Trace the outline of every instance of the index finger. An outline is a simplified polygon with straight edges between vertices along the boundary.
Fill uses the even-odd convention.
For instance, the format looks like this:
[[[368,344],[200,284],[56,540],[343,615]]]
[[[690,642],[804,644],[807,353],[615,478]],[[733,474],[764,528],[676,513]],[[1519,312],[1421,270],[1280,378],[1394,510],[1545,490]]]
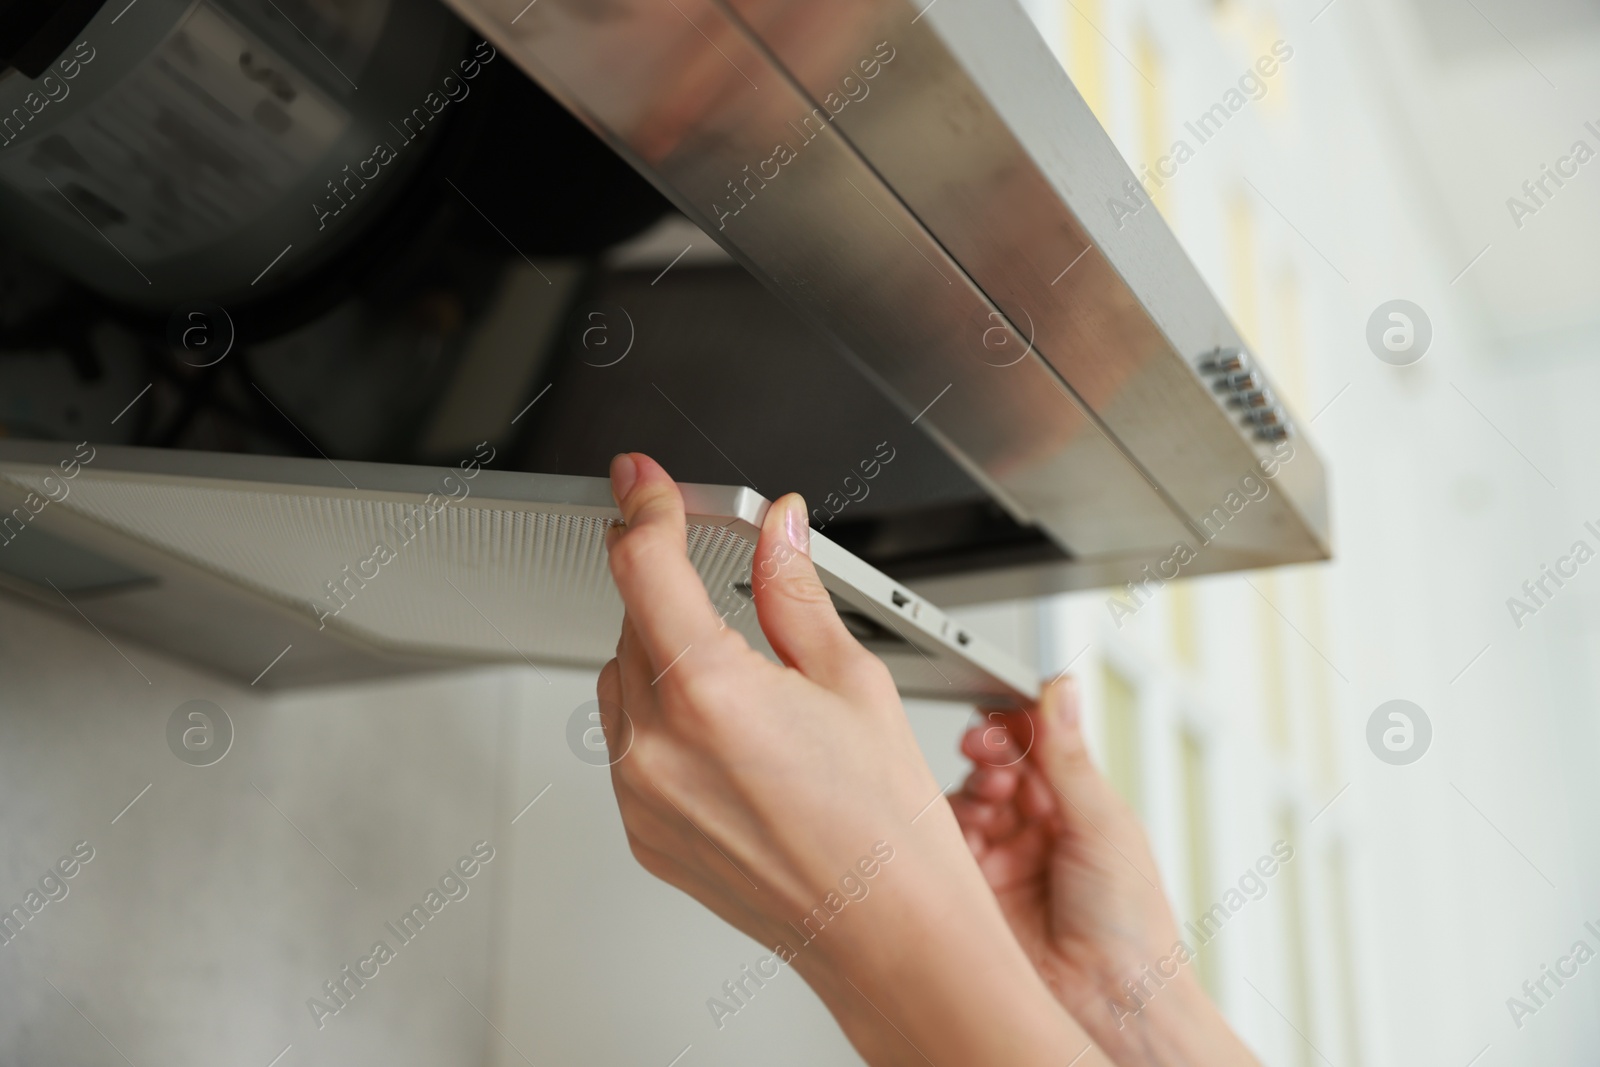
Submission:
[[[640,453],[623,453],[613,458],[611,472],[613,492],[627,525],[609,539],[609,566],[628,614],[656,673],[662,672],[698,642],[708,644],[720,637],[723,629],[699,575],[687,556],[685,511],[676,483],[658,463]]]

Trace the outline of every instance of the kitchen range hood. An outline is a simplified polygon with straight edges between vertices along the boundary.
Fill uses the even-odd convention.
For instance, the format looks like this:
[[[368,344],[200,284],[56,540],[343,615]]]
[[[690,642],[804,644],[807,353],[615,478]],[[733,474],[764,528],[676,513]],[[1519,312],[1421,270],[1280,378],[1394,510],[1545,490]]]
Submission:
[[[849,356],[1017,522],[1047,540],[1021,549],[1021,561],[952,574],[909,557],[899,571],[944,601],[978,600],[1135,580],[1183,543],[1196,548],[1185,574],[1327,558],[1324,469],[1296,430],[1220,306],[1155,211],[1115,212],[1147,203],[1131,172],[1018,5],[967,0],[618,0],[597,6],[578,0],[448,0],[453,8],[652,181],[686,215]],[[1279,491],[1242,508],[1240,480],[1266,471]],[[914,558],[916,533],[888,521],[879,555],[892,557],[899,537]]]
[[[353,0],[143,0],[138,5],[67,3],[47,18],[18,0],[0,3],[0,354],[0,436],[99,449],[82,486],[29,531],[53,575],[77,568],[83,615],[241,677],[269,645],[317,646],[256,570],[315,538],[311,511],[254,545],[253,563],[197,557],[173,529],[157,535],[126,516],[218,513],[222,540],[239,481],[316,487],[330,465],[363,470],[346,511],[373,485],[422,498],[403,471],[456,464],[492,448],[497,515],[562,500],[563,479],[599,477],[615,451],[648,451],[683,481],[744,488],[755,499],[802,491],[822,539],[946,625],[940,607],[1321,559],[1329,555],[1324,468],[1252,355],[1025,14],[1009,0]],[[413,635],[383,650],[369,625],[279,676],[283,685],[372,674],[373,651],[425,667],[475,660],[471,649]],[[564,650],[534,638],[562,630],[549,600],[511,647],[543,662],[594,662],[603,649]],[[902,633],[902,651],[984,659],[942,633]],[[1018,693],[1028,680],[989,663],[961,685]],[[37,487],[8,465],[7,515]],[[116,482],[120,512],[96,512],[101,476]],[[251,638],[243,655],[215,636],[220,619]],[[25,467],[40,457],[19,442],[0,457]]]

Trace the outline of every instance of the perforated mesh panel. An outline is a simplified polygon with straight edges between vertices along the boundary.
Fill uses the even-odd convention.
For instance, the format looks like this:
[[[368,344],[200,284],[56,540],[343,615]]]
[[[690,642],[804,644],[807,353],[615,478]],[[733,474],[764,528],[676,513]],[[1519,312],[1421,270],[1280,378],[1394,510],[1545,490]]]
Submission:
[[[607,569],[604,537],[611,520],[477,505],[470,496],[432,511],[422,504],[323,496],[265,485],[258,489],[187,485],[159,478],[105,477],[86,469],[72,483],[70,497],[49,506],[76,511],[325,623],[391,648],[500,658],[519,654],[535,661],[604,662],[614,651],[623,608]],[[748,580],[754,543],[721,527],[691,525],[688,551],[712,598],[727,610],[739,605],[731,584]],[[759,646],[765,646],[751,609],[729,619]],[[11,483],[44,493],[43,478],[19,473],[4,476]]]

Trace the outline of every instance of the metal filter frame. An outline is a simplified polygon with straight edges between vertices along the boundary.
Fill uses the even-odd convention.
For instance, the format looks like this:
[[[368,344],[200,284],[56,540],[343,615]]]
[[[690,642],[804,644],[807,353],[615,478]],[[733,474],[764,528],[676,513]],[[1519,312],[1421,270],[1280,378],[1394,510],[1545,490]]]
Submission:
[[[603,534],[621,519],[605,479],[516,473],[467,464],[446,468],[99,446],[85,462],[72,463],[73,446],[41,442],[0,442],[0,586],[238,678],[280,688],[499,661],[595,668],[612,656],[623,609],[607,566]],[[852,631],[889,666],[903,695],[1014,706],[1036,696],[1039,680],[1030,670],[827,538],[813,533],[810,556]],[[747,487],[685,484],[690,556],[720,613],[759,649],[771,656],[750,599],[750,560],[769,502]],[[48,545],[57,563],[33,573],[14,562]]]

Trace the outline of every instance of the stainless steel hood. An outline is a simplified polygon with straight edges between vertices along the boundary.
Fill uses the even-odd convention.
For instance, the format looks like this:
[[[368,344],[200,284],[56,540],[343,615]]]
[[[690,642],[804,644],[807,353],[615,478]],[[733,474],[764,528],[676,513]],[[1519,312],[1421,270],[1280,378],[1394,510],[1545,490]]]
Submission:
[[[1020,524],[1044,532],[1062,557],[923,577],[919,586],[932,597],[958,602],[1135,580],[1186,544],[1185,575],[1328,557],[1324,470],[1174,237],[1153,209],[1118,219],[1110,205],[1142,203],[1136,180],[1021,10],[1013,2],[869,0],[541,0],[448,0],[461,16],[599,134],[735,258],[844,352]]]
[[[0,436],[171,450],[168,478],[188,479],[222,510],[231,499],[185,457],[209,451],[365,465],[375,484],[416,465],[453,465],[482,439],[498,449],[497,476],[597,477],[617,450],[649,451],[683,481],[802,492],[824,537],[932,607],[1327,558],[1324,469],[1223,311],[1014,0],[357,0],[334,6],[261,0],[150,0],[134,6],[80,4],[1,57],[0,112],[54,95],[0,137]],[[150,560],[133,566],[165,591],[126,597],[117,626],[212,650],[199,658],[236,674],[246,665],[195,621],[240,612],[236,631],[270,644],[287,631],[256,603]],[[327,680],[350,670],[310,657],[284,677]],[[472,656],[413,647],[406,662],[446,665]],[[87,578],[122,572],[81,558]],[[73,506],[52,506],[50,522],[72,523]],[[604,319],[614,346],[591,344]],[[173,205],[205,203],[203,220]]]

